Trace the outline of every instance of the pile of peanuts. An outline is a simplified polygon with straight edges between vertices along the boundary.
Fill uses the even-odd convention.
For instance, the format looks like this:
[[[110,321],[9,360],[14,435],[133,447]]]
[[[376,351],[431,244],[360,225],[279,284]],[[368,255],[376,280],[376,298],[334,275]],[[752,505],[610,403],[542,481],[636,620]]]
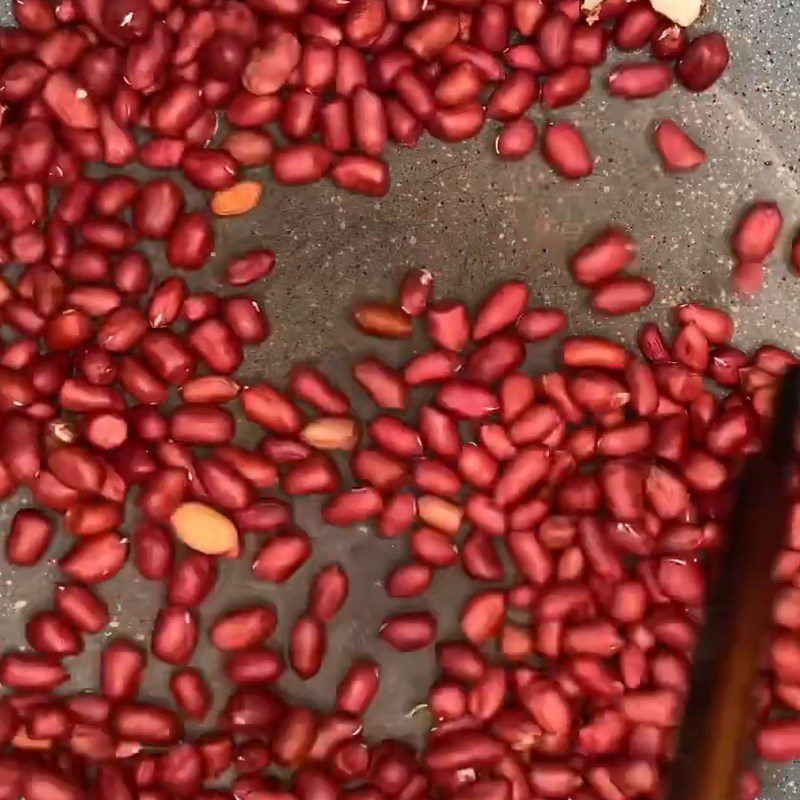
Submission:
[[[271,329],[262,308],[239,290],[270,275],[276,255],[262,247],[227,263],[224,294],[190,291],[180,273],[201,270],[214,253],[215,227],[258,206],[263,192],[259,169],[268,166],[275,182],[297,186],[329,177],[342,189],[379,197],[388,191],[387,145],[415,146],[424,132],[448,142],[474,137],[494,119],[499,157],[519,160],[537,147],[559,175],[574,180],[592,173],[596,162],[576,124],[554,118],[539,130],[529,113],[538,103],[551,112],[578,102],[612,46],[623,52],[650,49],[647,58],[610,69],[610,94],[631,100],[652,97],[678,84],[695,93],[715,85],[730,57],[721,33],[691,34],[643,0],[606,0],[592,10],[570,0],[13,0],[18,28],[0,30],[0,265],[0,498],[27,490],[37,506],[18,511],[4,541],[7,562],[20,571],[45,559],[54,539],[69,539],[51,605],[25,622],[29,648],[0,656],[0,800],[425,800],[518,800],[659,798],[665,787],[703,603],[709,558],[721,542],[736,474],[767,432],[777,383],[793,355],[770,345],[747,354],[732,345],[733,325],[726,313],[694,303],[675,308],[676,335],[671,342],[652,324],[641,329],[638,355],[613,341],[567,336],[558,370],[530,376],[522,367],[528,346],[564,332],[569,321],[561,309],[530,307],[528,286],[515,280],[496,288],[474,315],[458,300],[437,300],[429,271],[409,271],[394,302],[363,302],[353,321],[368,337],[406,339],[422,325],[431,346],[400,366],[372,357],[353,362],[353,378],[378,409],[368,421],[354,415],[349,396],[312,364],[294,365],[285,388],[236,381],[247,348],[265,341]],[[368,524],[378,538],[404,537],[409,558],[386,576],[384,591],[397,600],[422,602],[437,570],[460,569],[478,584],[461,613],[461,640],[438,641],[436,613],[422,606],[392,614],[375,633],[399,653],[428,649],[441,671],[425,700],[432,726],[424,753],[398,740],[369,741],[362,718],[380,691],[381,666],[365,657],[348,666],[329,708],[293,705],[279,690],[285,670],[312,681],[326,658],[328,624],[346,608],[350,577],[337,562],[304,573],[314,538],[292,523],[292,497],[324,494],[322,520],[331,525]],[[800,755],[800,663],[800,505],[774,574],[780,583],[773,636],[758,688],[758,750],[765,759]],[[248,537],[260,544],[250,569],[260,581],[309,580],[307,609],[293,621],[286,654],[271,645],[278,614],[268,602],[226,611],[208,630],[232,689],[212,724],[213,691],[193,659],[202,631],[197,610],[216,587],[219,559],[241,559]],[[71,677],[66,660],[113,622],[101,589],[129,560],[164,593],[147,651],[126,637],[115,638],[103,649],[96,692],[56,693]],[[656,288],[643,278],[624,274],[637,249],[627,232],[610,227],[576,253],[569,267],[599,313],[625,314],[648,305]],[[775,206],[763,203],[748,209],[734,236],[738,289],[752,292],[783,224]],[[696,170],[706,155],[674,120],[661,120],[653,137],[666,171]],[[171,705],[143,701],[139,689],[150,656],[171,666]],[[180,171],[208,205],[198,210],[171,176],[129,177],[125,166]],[[159,281],[139,242],[161,241],[171,273]],[[235,443],[241,416],[265,431],[254,447]],[[87,178],[86,167],[100,161],[115,170],[106,179]],[[758,778],[748,771],[741,789],[746,800],[759,793]],[[209,723],[202,736],[185,736],[185,722]],[[331,455],[349,454],[349,476]]]

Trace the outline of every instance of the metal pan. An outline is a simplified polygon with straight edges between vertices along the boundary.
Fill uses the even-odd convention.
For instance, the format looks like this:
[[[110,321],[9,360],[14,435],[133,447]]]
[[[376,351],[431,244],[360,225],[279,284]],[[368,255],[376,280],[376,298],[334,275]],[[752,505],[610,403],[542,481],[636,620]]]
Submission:
[[[725,77],[713,90],[698,96],[676,89],[655,100],[629,103],[610,97],[599,84],[582,103],[557,115],[577,121],[600,160],[594,176],[573,185],[556,177],[538,154],[514,165],[496,159],[491,125],[477,140],[451,147],[426,139],[418,149],[391,152],[392,190],[381,202],[340,193],[330,183],[286,191],[268,181],[261,207],[245,217],[218,222],[217,257],[202,276],[191,276],[196,288],[217,289],[221,267],[230,256],[264,245],[278,252],[276,273],[253,291],[268,313],[275,331],[262,347],[248,352],[243,378],[282,381],[294,359],[318,360],[332,377],[351,387],[348,365],[353,355],[371,349],[349,323],[349,309],[358,298],[390,296],[408,266],[424,266],[435,272],[437,295],[457,294],[475,302],[493,283],[517,276],[529,281],[539,302],[566,307],[573,331],[599,333],[629,340],[644,318],[666,323],[670,306],[692,298],[732,309],[741,345],[773,340],[798,350],[800,339],[797,309],[800,281],[787,271],[788,232],[768,273],[766,289],[753,301],[743,305],[730,295],[728,233],[740,208],[756,197],[778,200],[790,228],[800,226],[799,174],[800,80],[796,56],[800,19],[791,0],[720,5],[708,12],[702,26],[726,32],[734,59]],[[308,578],[319,565],[336,559],[351,574],[351,598],[329,631],[329,653],[320,675],[305,683],[286,675],[280,685],[289,697],[324,710],[330,707],[335,685],[354,656],[371,655],[383,664],[382,692],[366,717],[366,733],[373,741],[390,735],[421,744],[429,722],[425,711],[414,711],[434,676],[433,652],[399,655],[375,638],[376,630],[389,609],[432,607],[441,620],[440,637],[457,636],[456,611],[471,592],[469,582],[453,570],[437,576],[431,591],[421,600],[389,603],[380,584],[388,570],[407,558],[406,541],[378,540],[366,529],[332,529],[319,522],[317,501],[296,503],[296,519],[315,539],[314,557],[289,584],[276,588],[250,579],[247,559],[223,563],[218,588],[201,610],[204,625],[220,611],[247,601],[269,599],[279,609],[278,641],[284,644],[291,623],[305,606]],[[657,281],[657,298],[645,314],[609,321],[592,315],[564,267],[566,256],[599,227],[611,221],[630,229],[640,244],[640,272]],[[97,686],[98,652],[115,636],[129,636],[147,646],[155,613],[162,601],[160,588],[141,579],[131,565],[101,590],[115,615],[113,627],[88,641],[85,654],[69,662],[74,679],[69,689]],[[33,610],[48,607],[58,572],[53,562],[68,546],[62,537],[40,567],[12,570],[0,563],[0,615],[4,648],[24,644],[24,620]],[[710,162],[693,175],[676,177],[662,173],[650,142],[653,122],[666,116],[680,120],[710,155]],[[765,799],[793,798],[800,793],[797,766],[766,767]],[[216,654],[204,640],[193,661],[213,679],[218,699],[226,695]],[[168,701],[168,667],[153,660],[148,670],[144,696]],[[5,530],[17,508],[31,501],[25,495],[0,505],[0,525]],[[379,346],[383,356],[399,362],[414,349],[406,345]],[[552,348],[531,349],[531,367],[549,364]],[[358,412],[371,415],[370,403],[356,390]],[[0,21],[8,22],[9,0],[3,0]],[[161,275],[167,272],[161,253],[155,262]],[[243,440],[256,435],[252,428],[241,427]]]

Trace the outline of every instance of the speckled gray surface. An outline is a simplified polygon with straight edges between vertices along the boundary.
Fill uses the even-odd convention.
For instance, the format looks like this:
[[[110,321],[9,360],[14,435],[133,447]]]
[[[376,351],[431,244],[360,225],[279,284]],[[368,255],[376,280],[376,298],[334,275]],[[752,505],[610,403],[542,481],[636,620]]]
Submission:
[[[268,184],[264,200],[255,214],[218,223],[218,258],[196,285],[214,286],[213,276],[226,257],[262,244],[278,252],[278,266],[272,278],[254,290],[269,313],[275,333],[259,351],[249,353],[243,376],[281,381],[295,358],[317,360],[348,384],[346,365],[353,353],[371,349],[347,322],[348,310],[357,299],[390,295],[408,266],[426,266],[435,273],[437,295],[458,294],[475,301],[490,285],[513,276],[527,279],[541,302],[562,305],[570,311],[573,330],[631,337],[642,316],[611,322],[592,316],[564,268],[565,256],[599,227],[612,221],[630,229],[640,244],[639,271],[657,281],[658,295],[646,318],[664,322],[672,304],[690,298],[732,308],[742,344],[770,340],[800,347],[796,307],[800,284],[785,268],[789,232],[800,225],[797,146],[800,117],[800,76],[796,58],[800,27],[792,0],[759,1],[718,6],[703,24],[728,33],[734,58],[726,76],[713,91],[697,96],[676,89],[657,100],[630,104],[609,97],[602,87],[603,69],[596,72],[597,87],[585,101],[560,116],[578,121],[600,162],[594,176],[575,185],[558,180],[537,155],[517,164],[500,163],[493,154],[493,131],[463,145],[446,147],[430,140],[414,151],[392,151],[392,193],[380,202],[342,194],[329,184],[289,191]],[[369,738],[396,735],[416,741],[428,724],[425,713],[411,714],[433,676],[432,654],[396,655],[375,639],[374,632],[390,606],[380,585],[387,570],[407,557],[405,542],[378,541],[368,531],[328,529],[318,521],[316,502],[298,505],[297,519],[315,538],[314,558],[287,586],[277,589],[251,580],[244,561],[224,564],[218,589],[203,609],[204,622],[233,604],[266,597],[276,603],[281,619],[277,640],[284,644],[289,625],[304,606],[306,580],[318,565],[334,559],[349,565],[354,577],[350,600],[328,633],[332,652],[319,676],[305,684],[287,677],[280,684],[290,696],[324,709],[330,705],[334,686],[353,656],[370,653],[385,665],[380,700],[366,716]],[[766,290],[752,303],[741,305],[729,296],[728,232],[735,214],[744,204],[757,197],[778,199],[788,222],[785,238],[768,274]],[[111,629],[89,641],[85,655],[71,661],[75,688],[95,685],[98,652],[113,636],[128,635],[147,645],[151,621],[161,601],[160,589],[139,579],[131,566],[102,591],[116,615]],[[68,543],[60,538],[41,568],[12,571],[0,565],[0,614],[5,648],[24,643],[23,622],[31,610],[48,606],[57,571],[54,562]],[[663,175],[649,143],[653,120],[667,116],[678,118],[708,151],[711,162],[689,177]],[[456,634],[455,612],[470,586],[452,572],[437,577],[432,592],[420,601],[391,603],[393,610],[431,605],[442,618],[441,635]],[[794,768],[766,769],[765,799],[800,796]],[[169,669],[154,661],[148,673],[146,695],[164,699]],[[217,656],[203,642],[194,661],[213,677],[217,674]],[[402,360],[412,349],[401,345],[380,348],[389,360]],[[8,502],[0,508],[0,522],[6,527],[17,505]],[[549,347],[531,354],[532,362],[546,363]],[[371,411],[362,396],[360,410]]]

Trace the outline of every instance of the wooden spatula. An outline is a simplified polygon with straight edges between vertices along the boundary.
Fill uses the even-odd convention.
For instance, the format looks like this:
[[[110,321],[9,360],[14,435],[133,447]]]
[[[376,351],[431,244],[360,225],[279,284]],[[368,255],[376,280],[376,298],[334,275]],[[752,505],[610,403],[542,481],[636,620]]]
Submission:
[[[790,472],[794,458],[794,430],[800,398],[800,367],[787,371],[777,396],[773,430],[764,452],[751,458],[742,475],[737,500],[711,586],[704,626],[696,653],[686,713],[679,742],[678,754],[671,776],[669,800],[737,800],[739,793],[738,783],[752,731],[755,686],[765,639],[770,627],[774,589],[771,570],[786,536],[790,499],[788,489]]]

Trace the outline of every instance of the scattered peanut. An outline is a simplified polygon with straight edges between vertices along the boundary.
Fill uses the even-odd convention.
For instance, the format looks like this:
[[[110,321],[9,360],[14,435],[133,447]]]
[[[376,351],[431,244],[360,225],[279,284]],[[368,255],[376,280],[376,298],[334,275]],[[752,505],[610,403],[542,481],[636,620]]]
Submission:
[[[662,14],[673,22],[683,27],[687,27],[693,24],[699,17],[703,8],[703,0],[651,0],[651,4],[654,10]]]
[[[418,498],[418,516],[427,524],[444,532],[454,535],[458,532],[463,516],[463,511],[458,505],[433,495],[425,495]]]
[[[351,450],[358,441],[358,427],[355,421],[349,418],[337,417],[321,417],[307,424],[300,435],[301,439],[312,447],[323,450]]]
[[[391,305],[377,302],[361,304],[354,312],[353,317],[356,324],[365,334],[381,338],[401,339],[410,337],[412,333],[412,318],[400,309]]]
[[[215,192],[211,200],[211,211],[218,216],[233,216],[245,214],[258,205],[263,191],[262,184],[255,181],[242,181],[227,189]]]
[[[238,548],[238,535],[236,527],[229,519],[211,507],[195,502],[188,502],[182,504],[171,517],[171,522],[177,536],[190,548],[207,555],[223,555]]]

